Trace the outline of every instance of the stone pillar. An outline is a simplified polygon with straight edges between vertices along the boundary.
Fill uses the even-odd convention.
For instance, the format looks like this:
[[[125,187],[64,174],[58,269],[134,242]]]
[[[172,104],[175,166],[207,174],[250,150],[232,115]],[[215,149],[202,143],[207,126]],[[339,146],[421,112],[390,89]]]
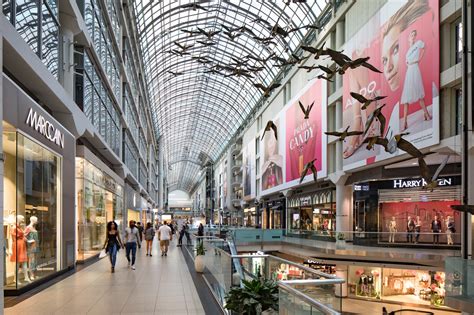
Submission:
[[[341,231],[345,232],[352,231],[350,223],[351,222],[352,208],[352,186],[344,186],[345,179],[336,185],[336,230],[337,232]],[[350,237],[346,232],[346,238]]]
[[[59,81],[62,85],[69,95],[74,96],[74,67],[75,69],[74,60],[74,35],[78,33],[79,31],[76,18],[60,11],[59,18],[61,24],[60,33],[60,54]]]

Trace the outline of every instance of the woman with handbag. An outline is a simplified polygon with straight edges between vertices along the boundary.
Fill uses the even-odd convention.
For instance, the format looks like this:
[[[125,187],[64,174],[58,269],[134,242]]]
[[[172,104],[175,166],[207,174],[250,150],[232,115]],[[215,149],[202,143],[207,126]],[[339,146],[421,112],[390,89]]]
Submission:
[[[124,247],[120,237],[120,233],[119,233],[117,224],[113,221],[107,222],[107,231],[105,243],[103,247],[108,254],[110,259],[111,265],[111,272],[114,274],[116,261],[117,253],[119,249]]]
[[[153,227],[151,222],[148,222],[146,226],[145,233],[146,247],[147,253],[146,255],[151,257],[152,255],[152,246],[155,234],[155,231]]]

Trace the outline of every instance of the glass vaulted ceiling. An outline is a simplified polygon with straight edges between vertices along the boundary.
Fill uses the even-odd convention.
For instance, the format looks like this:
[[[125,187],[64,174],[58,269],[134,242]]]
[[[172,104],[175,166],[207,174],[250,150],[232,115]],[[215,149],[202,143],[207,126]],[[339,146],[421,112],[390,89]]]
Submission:
[[[252,85],[258,82],[268,86],[275,78],[280,70],[279,61],[271,60],[265,63],[245,57],[251,55],[261,59],[274,55],[288,60],[310,29],[305,28],[292,32],[286,37],[276,36],[268,46],[253,37],[265,38],[270,36],[272,26],[276,24],[286,29],[292,29],[307,25],[317,25],[320,14],[326,10],[330,0],[310,0],[306,2],[285,4],[286,1],[247,0],[179,1],[135,0],[134,5],[151,102],[155,129],[160,138],[168,173],[168,183],[170,190],[179,189],[190,192],[199,179],[199,172],[206,161],[215,161],[236,131],[257,104],[263,93]],[[242,76],[226,76],[207,72],[215,65],[227,65],[248,59],[248,64],[265,68],[251,74],[254,78]],[[246,27],[252,32],[245,30],[233,40],[223,32],[225,26],[231,28]],[[190,35],[181,30],[196,31],[198,27],[206,31],[222,31],[208,40],[205,35]],[[178,55],[182,50],[175,42],[183,46],[194,45],[185,51],[191,54]],[[205,57],[211,63],[201,63],[192,57]],[[216,45],[206,46],[197,42],[212,41]],[[185,6],[197,3],[201,8]],[[255,21],[258,17],[268,22]]]

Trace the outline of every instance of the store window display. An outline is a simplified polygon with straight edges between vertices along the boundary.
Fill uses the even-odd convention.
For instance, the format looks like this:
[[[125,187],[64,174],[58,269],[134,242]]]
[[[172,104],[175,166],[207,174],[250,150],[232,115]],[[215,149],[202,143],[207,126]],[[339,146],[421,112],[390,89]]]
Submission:
[[[348,282],[349,294],[361,297],[375,298],[380,299],[381,295],[381,268],[349,266],[349,277]]]
[[[81,157],[76,157],[76,183],[78,244],[78,260],[83,261],[99,253],[105,240],[106,230],[106,222],[114,220],[121,227],[123,215],[123,187],[116,182],[109,176],[95,166],[89,161]]]
[[[59,268],[59,249],[57,245],[57,224],[60,204],[61,178],[61,158],[53,152],[15,130],[12,126],[4,122],[3,142],[4,160],[4,212],[5,264],[4,284],[6,289],[17,289],[55,272]]]
[[[301,235],[307,237],[313,237],[317,238],[321,237],[334,237],[335,226],[336,224],[335,218],[336,206],[335,201],[334,190],[330,189],[328,190],[321,190],[310,195],[298,196],[288,199],[288,205],[289,213],[288,232],[291,234]]]
[[[445,273],[440,271],[422,270],[413,270],[390,268],[381,268],[373,266],[349,266],[348,281],[349,295],[353,297],[380,299],[384,301],[407,303],[439,307],[444,306],[445,290]]]

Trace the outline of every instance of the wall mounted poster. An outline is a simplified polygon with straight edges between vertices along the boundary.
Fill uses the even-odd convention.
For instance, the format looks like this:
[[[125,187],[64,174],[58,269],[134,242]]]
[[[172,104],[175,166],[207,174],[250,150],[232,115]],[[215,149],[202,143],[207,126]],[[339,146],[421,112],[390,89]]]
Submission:
[[[262,190],[267,190],[280,185],[283,183],[283,159],[282,148],[279,148],[279,142],[275,137],[273,131],[271,132],[266,132],[263,138],[263,147],[264,151],[263,153],[262,178]],[[281,128],[280,119],[272,120],[277,127],[279,131]],[[284,133],[279,132],[280,135]]]
[[[326,128],[326,84],[321,80],[312,80],[299,96],[293,99],[287,107],[286,114],[286,182],[293,182],[297,184],[306,163],[316,159],[314,163],[318,172],[318,176],[322,177],[326,176],[326,155],[323,155],[323,147],[326,151],[326,136],[322,135]],[[304,119],[304,114],[300,108],[299,101],[306,107],[314,102],[314,104],[308,119]],[[312,180],[313,176],[310,170],[304,181]]]
[[[243,166],[244,196],[244,200],[248,200],[255,197],[256,188],[255,185],[256,176],[255,171],[255,144],[252,140],[248,144],[243,146]]]
[[[439,5],[438,0],[416,0],[410,1],[390,0],[347,42],[343,52],[353,59],[370,56],[369,62],[384,73],[377,73],[362,67],[346,72],[343,78],[343,128],[350,126],[351,130],[364,130],[367,118],[375,109],[385,104],[382,111],[387,121],[384,131],[380,131],[380,124],[377,120],[369,129],[365,137],[379,135],[390,137],[403,132],[409,133],[405,138],[413,143],[416,147],[421,148],[439,143]],[[344,170],[360,167],[391,157],[379,145],[369,152],[363,142],[364,136],[347,138],[343,146]],[[361,105],[350,96],[350,92],[356,92],[370,98],[381,95],[388,97],[383,100],[373,103],[365,110],[361,110]],[[399,150],[398,154],[405,153]]]
[[[327,145],[327,137],[322,133],[326,130],[327,88],[326,81],[312,79],[272,120],[278,127],[278,139],[275,139],[273,131],[266,132],[262,140],[263,156],[261,160],[261,175],[262,195],[270,194],[299,184],[300,175],[306,163],[316,158],[315,165],[318,171],[318,178],[327,176],[326,163],[326,155],[322,154]],[[304,114],[298,103],[301,102],[305,108],[314,102],[308,119],[304,119]],[[313,175],[309,171],[303,183],[312,181]],[[263,135],[263,129],[259,134]]]

